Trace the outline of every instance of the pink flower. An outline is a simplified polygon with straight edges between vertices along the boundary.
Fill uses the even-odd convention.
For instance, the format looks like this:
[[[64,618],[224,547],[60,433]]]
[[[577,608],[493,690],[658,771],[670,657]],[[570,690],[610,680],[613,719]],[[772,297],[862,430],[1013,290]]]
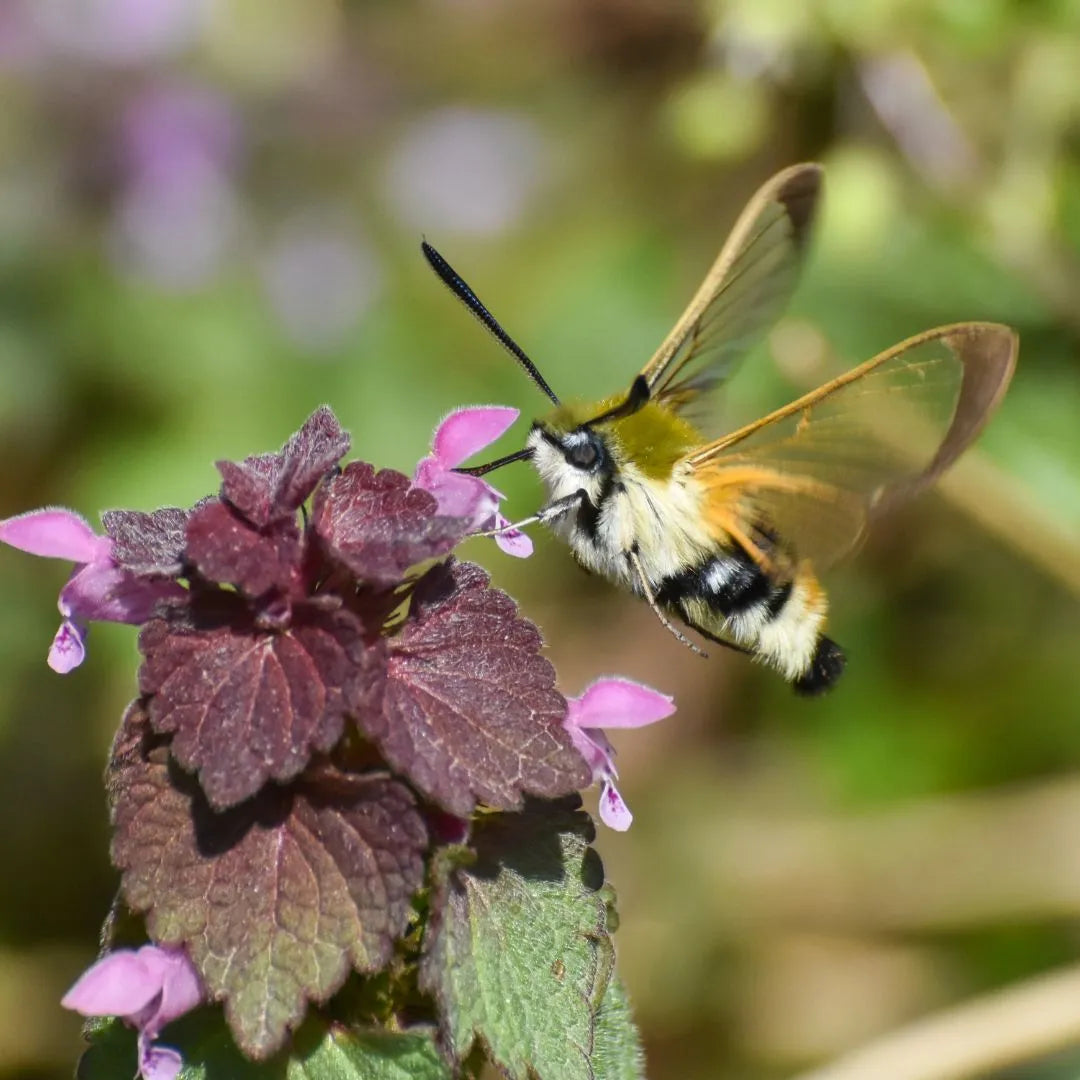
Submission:
[[[623,678],[605,678],[592,683],[579,697],[567,699],[569,707],[564,725],[578,750],[592,769],[593,781],[602,783],[599,807],[601,818],[606,825],[618,831],[626,831],[632,822],[632,815],[615,786],[617,774],[614,764],[615,751],[601,729],[642,727],[671,715],[675,710],[672,698],[641,684]]]
[[[95,620],[140,624],[148,620],[159,600],[185,593],[178,584],[141,578],[118,566],[112,557],[112,541],[107,537],[96,535],[86,521],[72,511],[61,508],[45,508],[0,521],[0,542],[39,556],[66,559],[76,563],[75,571],[59,594],[58,608],[64,618],[49,650],[48,663],[55,672],[66,674],[81,664],[85,657],[85,639],[88,621]]]
[[[504,527],[509,522],[498,511],[499,503],[505,496],[481,478],[453,471],[456,467],[497,439],[512,425],[519,415],[518,410],[506,407],[489,406],[458,409],[449,415],[438,427],[433,438],[433,453],[419,462],[412,481],[415,485],[437,497],[439,514],[470,519],[472,531],[482,532]],[[533,550],[532,541],[516,529],[495,536],[497,544],[505,553],[522,558],[530,556]]]
[[[146,1080],[174,1080],[183,1065],[180,1054],[172,1048],[154,1045],[157,1036],[166,1025],[200,1004],[203,994],[197,973],[184,951],[148,945],[136,950],[120,950],[107,954],[84,973],[62,999],[61,1005],[85,1016],[117,1016],[138,1031],[138,1072]]]

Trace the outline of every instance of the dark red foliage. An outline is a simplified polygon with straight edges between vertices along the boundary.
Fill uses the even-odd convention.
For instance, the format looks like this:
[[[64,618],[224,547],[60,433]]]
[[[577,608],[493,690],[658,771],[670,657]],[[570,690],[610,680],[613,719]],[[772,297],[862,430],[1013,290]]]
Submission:
[[[156,732],[175,734],[170,751],[185,769],[195,771],[211,805],[221,810],[251,797],[268,781],[287,782],[303,769],[314,751],[328,751],[343,734],[346,713],[369,694],[369,683],[379,680],[385,666],[383,642],[365,645],[362,625],[351,612],[306,605],[293,610],[290,628],[284,632],[260,632],[249,617],[201,625],[177,619],[158,618],[146,624],[140,635],[140,648],[146,658],[140,670],[140,690],[149,696],[149,716]]]
[[[294,516],[281,519],[260,529],[251,525],[227,503],[213,498],[193,513],[187,525],[187,558],[198,572],[209,581],[235,586],[252,598],[260,597],[273,587],[287,594],[300,573],[303,552],[301,535]]]
[[[222,496],[255,526],[262,527],[282,518],[291,517],[312,493],[319,482],[349,449],[350,440],[329,408],[324,405],[314,413],[278,453],[248,457],[241,463],[222,461],[216,464],[223,478]]]
[[[330,555],[363,581],[386,584],[399,582],[409,568],[424,560],[445,554],[464,536],[468,523],[463,520],[436,515],[436,499],[423,490],[411,488],[409,478],[393,470],[376,471],[366,462],[353,462],[321,487],[314,500],[312,524]]]
[[[588,785],[591,776],[563,727],[567,705],[555,686],[555,670],[539,653],[543,641],[535,625],[519,617],[512,598],[488,585],[488,576],[474,564],[452,562],[432,568],[415,588],[409,618],[391,644],[383,713],[369,711],[357,720],[390,763],[430,799],[454,815],[468,816],[478,801],[499,809],[517,809],[526,794],[555,797]]]
[[[308,1001],[324,1002],[341,986],[350,969],[373,973],[390,960],[394,942],[406,929],[411,897],[422,884],[426,831],[412,795],[402,782],[384,777],[343,773],[328,768],[287,789],[267,786],[252,800],[223,814],[213,812],[194,783],[169,768],[166,744],[151,734],[142,702],[132,704],[114,744],[107,780],[114,832],[112,858],[121,871],[124,898],[133,911],[147,914],[147,927],[157,943],[185,945],[211,998],[225,1000],[227,1017],[239,1045],[251,1056],[263,1058],[277,1049],[302,1017]]]
[[[516,810],[528,796],[559,797],[590,783],[590,772],[562,726],[567,712],[537,630],[478,567],[449,560],[416,578],[416,564],[444,555],[464,536],[470,522],[438,515],[436,500],[399,473],[357,462],[337,467],[349,441],[328,409],[320,409],[279,452],[221,464],[222,492],[188,511],[112,512],[105,518],[118,562],[135,573],[180,578],[185,586],[141,632],[140,699],[131,708],[115,744],[108,785],[115,829],[113,851],[128,905],[146,917],[154,941],[186,946],[212,997],[222,999],[237,1041],[250,1056],[263,1057],[277,1049],[311,1002],[323,1002],[340,987],[350,969],[371,973],[388,965],[407,926],[411,898],[422,883],[431,821],[436,845],[467,843],[476,805]]]
[[[113,540],[113,558],[121,566],[138,575],[178,576],[182,571],[186,525],[192,511],[169,507],[149,513],[129,510],[110,510],[101,515],[106,534]]]

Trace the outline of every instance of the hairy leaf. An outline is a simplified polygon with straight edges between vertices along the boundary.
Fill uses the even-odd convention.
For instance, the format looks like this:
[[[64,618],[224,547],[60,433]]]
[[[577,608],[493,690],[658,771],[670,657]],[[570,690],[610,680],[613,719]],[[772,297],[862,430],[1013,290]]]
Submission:
[[[106,533],[113,541],[112,555],[117,564],[138,575],[175,577],[181,573],[186,539],[185,530],[191,511],[166,506],[151,513],[131,510],[112,510],[102,513],[102,520]]]
[[[193,513],[187,525],[186,540],[188,558],[205,578],[212,582],[234,585],[250,597],[259,597],[273,587],[286,592],[298,573],[302,557],[301,537],[295,519],[285,518],[262,528],[255,528],[228,504],[213,498]]]
[[[524,813],[492,815],[478,819],[473,837],[477,863],[469,868],[437,866],[432,908],[421,971],[421,983],[438,1001],[443,1041],[453,1059],[461,1062],[478,1038],[501,1071],[514,1080],[592,1080],[597,1016],[610,977],[613,953],[606,926],[606,903],[601,891],[603,868],[589,844],[594,834],[590,819],[564,804],[531,803]]]
[[[252,456],[239,463],[220,461],[216,464],[223,478],[222,496],[253,524],[261,528],[280,519],[291,518],[321,480],[349,449],[350,440],[329,408],[325,406],[319,408],[287,442],[279,453]]]
[[[148,622],[140,634],[139,647],[145,658],[139,674],[141,692],[150,695],[149,712],[155,732],[175,734],[171,751],[183,768],[194,771],[211,805],[221,810],[253,796],[268,780],[287,782],[304,768],[314,751],[329,751],[344,731],[344,716],[369,694],[385,664],[383,644],[364,646],[362,625],[352,613],[307,605],[295,607],[287,632],[262,632],[248,619],[241,618],[204,625],[160,618]]]
[[[451,813],[466,818],[478,801],[499,809],[518,808],[526,794],[555,798],[589,785],[591,774],[563,727],[567,705],[555,687],[554,667],[539,654],[543,639],[534,625],[516,615],[516,607],[509,595],[488,586],[488,576],[474,564],[452,562],[431,569],[415,588],[410,615],[398,636],[392,639],[383,713],[370,710],[358,719],[362,728],[379,747],[388,761],[423,793]]]
[[[80,1057],[76,1071],[76,1080],[111,1080],[115,1077],[136,1077],[138,1063],[136,1041],[136,1032],[117,1019],[104,1020],[92,1018],[83,1025],[83,1035],[91,1045]]]
[[[309,1017],[296,1033],[291,1050],[283,1050],[266,1062],[255,1063],[242,1056],[218,1009],[203,1008],[169,1027],[161,1041],[180,1050],[185,1064],[180,1080],[393,1080],[452,1080],[451,1072],[437,1050],[431,1032],[423,1029],[395,1032],[348,1031],[327,1025],[321,1018]],[[90,1035],[91,1045],[79,1062],[78,1080],[113,1080],[135,1076],[136,1063],[136,1033],[118,1021],[97,1025]]]
[[[372,466],[362,462],[352,462],[319,489],[313,504],[312,526],[331,555],[363,581],[384,585],[398,583],[409,568],[421,561],[447,553],[463,536],[468,523],[458,519],[435,515],[437,501],[427,492],[411,487],[409,479],[399,472],[387,469],[376,472]]]
[[[616,975],[610,981],[601,1003],[596,1024],[592,1063],[596,1080],[644,1080],[645,1074],[644,1054],[639,1034],[634,1023],[629,1001],[621,981]]]
[[[431,1032],[353,1032],[336,1029],[327,1032],[317,1046],[300,1060],[290,1063],[288,1080],[419,1080],[452,1080],[452,1074],[437,1049]]]
[[[328,769],[289,788],[266,787],[253,799],[224,813],[214,813],[190,779],[170,768],[165,741],[152,735],[141,701],[131,705],[113,748],[107,783],[114,830],[112,858],[121,871],[124,900],[136,912],[145,913],[150,936],[161,945],[185,945],[212,999],[223,999],[229,1026],[246,1054],[261,1059],[276,1051],[302,1018],[308,1002],[324,1002],[341,986],[351,968],[368,973],[381,970],[392,957],[393,943],[406,930],[411,898],[422,882],[426,831],[412,795],[401,781],[373,775],[348,774]]]

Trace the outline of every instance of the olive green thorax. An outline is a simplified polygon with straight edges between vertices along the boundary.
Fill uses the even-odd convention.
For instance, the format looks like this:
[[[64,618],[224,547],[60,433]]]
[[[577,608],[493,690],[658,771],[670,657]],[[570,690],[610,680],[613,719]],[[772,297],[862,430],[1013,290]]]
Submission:
[[[646,476],[652,479],[665,479],[670,475],[676,462],[704,441],[702,435],[687,421],[655,402],[649,401],[631,415],[594,424],[590,421],[617,406],[626,397],[622,393],[598,402],[566,401],[537,421],[542,427],[553,434],[565,434],[587,425],[602,436],[616,465],[631,462]]]

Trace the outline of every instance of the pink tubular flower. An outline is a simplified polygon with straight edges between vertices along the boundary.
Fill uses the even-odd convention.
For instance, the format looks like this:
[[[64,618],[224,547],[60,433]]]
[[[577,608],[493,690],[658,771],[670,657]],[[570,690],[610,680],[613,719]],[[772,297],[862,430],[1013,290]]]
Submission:
[[[149,618],[159,600],[183,593],[182,587],[170,582],[158,582],[138,577],[118,566],[112,557],[112,541],[107,537],[96,535],[85,520],[72,511],[61,508],[45,508],[0,521],[0,541],[30,554],[73,561],[77,566],[59,596],[58,607],[63,619],[48,654],[48,664],[57,673],[66,674],[81,664],[85,657],[85,639],[88,621],[97,620],[141,624]]]
[[[460,464],[500,437],[518,419],[518,410],[506,407],[489,406],[464,408],[451,413],[438,427],[433,438],[433,453],[419,462],[412,480],[415,486],[427,491],[438,499],[438,513],[471,520],[473,531],[486,531],[504,527],[509,522],[498,511],[499,502],[504,496],[481,478],[452,471]],[[532,541],[516,529],[495,536],[497,544],[505,553],[522,558],[530,556],[533,550]]]
[[[180,1054],[172,1048],[154,1045],[157,1036],[166,1025],[200,1004],[204,997],[197,973],[184,951],[148,945],[136,950],[120,950],[107,954],[84,973],[62,999],[61,1005],[85,1016],[116,1016],[138,1030],[138,1073],[146,1080],[174,1080],[183,1065]]]
[[[616,831],[626,831],[632,822],[632,815],[615,786],[614,749],[601,729],[642,727],[671,715],[675,710],[672,697],[640,684],[623,678],[605,678],[592,683],[579,697],[568,699],[568,712],[564,724],[578,750],[592,769],[593,781],[603,784],[599,805],[601,820]]]

